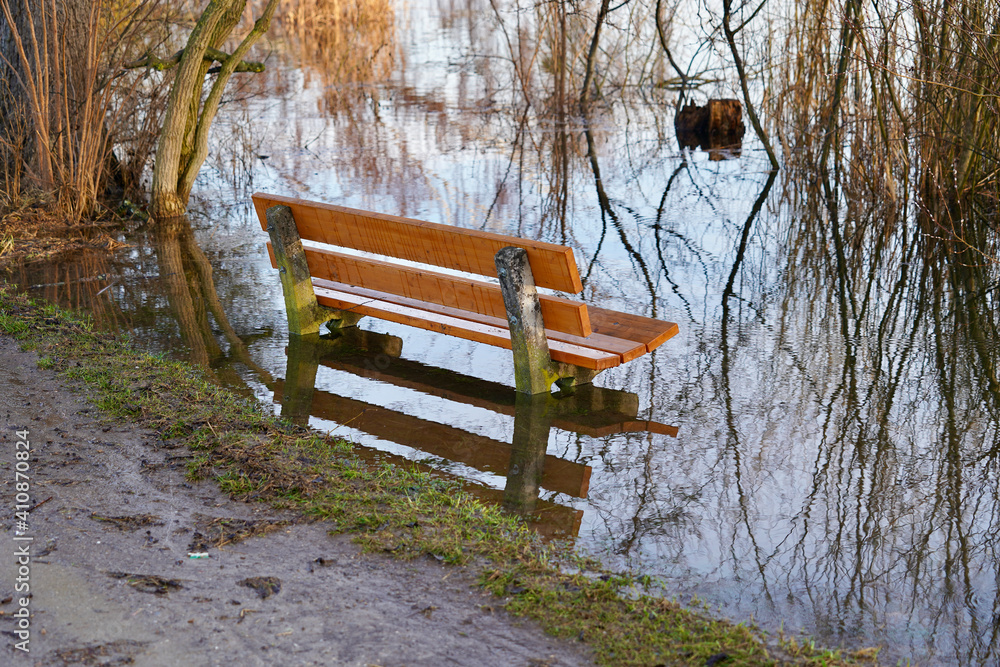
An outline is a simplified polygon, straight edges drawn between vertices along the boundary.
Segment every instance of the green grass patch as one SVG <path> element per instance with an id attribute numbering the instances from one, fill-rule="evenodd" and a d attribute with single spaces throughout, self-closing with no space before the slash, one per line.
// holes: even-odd
<path id="1" fill-rule="evenodd" d="M 430 554 L 447 563 L 472 564 L 480 571 L 481 584 L 502 599 L 509 612 L 533 619 L 552 634 L 588 642 L 601 665 L 838 665 L 871 664 L 878 659 L 874 650 L 849 655 L 820 649 L 800 639 L 764 635 L 759 629 L 724 621 L 664 598 L 644 594 L 652 580 L 603 571 L 599 565 L 579 558 L 565 544 L 545 543 L 522 521 L 465 493 L 457 484 L 417 470 L 376 462 L 351 444 L 279 420 L 258 404 L 208 382 L 198 368 L 134 350 L 127 342 L 93 330 L 88 322 L 51 306 L 39 305 L 0 287 L 0 330 L 38 352 L 40 367 L 53 370 L 79 383 L 107 418 L 154 430 L 161 438 L 189 446 L 196 454 L 187 464 L 192 478 L 214 478 L 223 490 L 237 499 L 263 501 L 330 522 L 333 531 L 351 534 L 364 548 L 409 558 Z"/>

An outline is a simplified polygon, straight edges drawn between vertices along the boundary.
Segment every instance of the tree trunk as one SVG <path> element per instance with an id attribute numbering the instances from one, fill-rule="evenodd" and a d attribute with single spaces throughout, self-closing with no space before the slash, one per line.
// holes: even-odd
<path id="1" fill-rule="evenodd" d="M 208 154 L 208 131 L 217 112 L 225 86 L 254 43 L 267 31 L 279 0 L 269 0 L 261 17 L 233 53 L 223 61 L 208 95 L 202 102 L 205 79 L 210 64 L 205 61 L 206 50 L 220 47 L 238 23 L 246 4 L 246 0 L 212 0 L 199 19 L 181 56 L 169 97 L 154 164 L 152 188 L 152 211 L 155 218 L 167 218 L 184 214 L 196 175 Z"/>
<path id="2" fill-rule="evenodd" d="M 586 64 L 585 76 L 580 98 L 580 106 L 586 108 L 589 97 L 589 90 L 593 80 L 595 64 L 598 48 L 600 35 L 602 26 L 610 10 L 610 0 L 601 0 L 601 4 L 597 16 L 594 31 L 588 53 Z"/>
<path id="3" fill-rule="evenodd" d="M 190 100 L 180 166 L 182 172 L 188 168 L 195 149 L 195 138 L 202 102 L 204 81 L 213 62 L 202 57 L 201 62 L 193 89 L 188 92 Z M 225 0 L 226 4 L 221 10 L 220 19 L 208 37 L 208 46 L 216 49 L 220 48 L 238 24 L 246 5 L 246 0 Z"/>
<path id="4" fill-rule="evenodd" d="M 161 132 L 155 159 L 152 186 L 153 215 L 157 218 L 167 218 L 181 215 L 186 211 L 187 198 L 182 198 L 177 191 L 177 182 L 181 167 L 184 143 L 192 107 L 192 95 L 196 106 L 194 122 L 197 122 L 197 111 L 200 104 L 204 76 L 201 72 L 205 50 L 214 43 L 216 29 L 229 6 L 241 0 L 212 0 L 192 31 L 176 71 Z"/>

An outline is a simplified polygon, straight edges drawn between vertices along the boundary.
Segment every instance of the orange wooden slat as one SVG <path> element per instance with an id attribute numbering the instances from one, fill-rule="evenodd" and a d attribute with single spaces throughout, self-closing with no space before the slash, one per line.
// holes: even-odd
<path id="1" fill-rule="evenodd" d="M 506 327 L 494 326 L 397 303 L 388 300 L 363 296 L 322 286 L 317 278 L 314 282 L 317 299 L 320 304 L 334 309 L 347 310 L 411 326 L 510 349 L 510 335 Z M 550 340 L 550 356 L 554 360 L 596 370 L 603 370 L 621 365 L 620 355 Z"/>
<path id="2" fill-rule="evenodd" d="M 508 330 L 508 323 L 506 319 L 421 301 L 378 291 L 320 279 L 314 279 L 314 286 L 321 286 L 363 297 L 371 298 L 446 316 L 466 320 L 483 325 Z M 553 343 L 566 343 L 604 353 L 615 354 L 621 358 L 622 364 L 646 353 L 645 344 L 595 333 L 586 338 L 546 329 L 546 336 L 551 348 Z"/>
<path id="3" fill-rule="evenodd" d="M 317 284 L 348 293 L 370 297 L 433 312 L 469 320 L 501 328 L 508 328 L 506 318 L 492 316 L 426 302 L 385 292 L 372 290 L 322 278 L 316 278 Z M 638 342 L 625 338 L 621 338 L 593 332 L 587 338 L 546 328 L 546 335 L 550 340 L 568 343 L 619 355 L 623 364 L 647 353 L 645 342 Z M 269 241 L 267 247 L 272 267 L 277 268 L 276 259 Z M 589 310 L 588 306 L 587 321 L 589 325 Z"/>
<path id="4" fill-rule="evenodd" d="M 497 275 L 494 260 L 495 253 L 507 245 L 526 249 L 536 286 L 577 294 L 582 288 L 572 249 L 565 246 L 516 238 L 483 231 L 466 229 L 281 196 L 256 193 L 253 197 L 254 206 L 262 225 L 266 230 L 266 209 L 280 203 L 290 207 L 301 238 L 337 246 L 493 277 Z"/>
<path id="5" fill-rule="evenodd" d="M 587 338 L 546 328 L 546 334 L 550 341 L 562 342 L 620 355 L 621 363 L 627 363 L 656 348 L 678 332 L 678 324 L 587 306 L 588 319 L 596 312 L 597 323 L 590 323 L 593 331 Z M 506 319 L 445 306 L 433 307 L 438 305 L 394 295 L 354 287 L 344 283 L 326 286 L 341 291 L 374 298 L 472 321 L 500 328 L 507 328 Z M 277 266 L 272 247 L 267 243 L 272 268 Z"/>
<path id="6" fill-rule="evenodd" d="M 546 328 L 547 337 L 550 339 L 608 352 L 613 352 L 620 355 L 623 363 L 631 361 L 645 354 L 647 350 L 644 344 L 623 338 L 618 338 L 604 334 L 593 332 L 587 337 L 577 336 L 562 332 L 551 332 Z"/>
<path id="7" fill-rule="evenodd" d="M 646 351 L 650 352 L 678 333 L 679 328 L 676 323 L 663 321 L 641 316 L 588 306 L 593 332 L 601 334 L 642 343 L 646 347 Z"/>
<path id="8" fill-rule="evenodd" d="M 313 277 L 370 289 L 486 315 L 507 320 L 501 289 L 497 285 L 373 259 L 356 257 L 328 250 L 306 247 L 305 252 L 310 273 Z M 592 334 L 586 304 L 540 293 L 539 298 L 546 329 L 582 337 Z M 273 250 L 268 242 L 268 249 L 275 266 Z"/>

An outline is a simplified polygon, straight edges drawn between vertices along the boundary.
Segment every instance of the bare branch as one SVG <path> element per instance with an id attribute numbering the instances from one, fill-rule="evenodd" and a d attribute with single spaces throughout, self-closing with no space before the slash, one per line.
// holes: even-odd
<path id="1" fill-rule="evenodd" d="M 162 59 L 152 53 L 147 53 L 143 57 L 124 65 L 125 69 L 149 68 L 158 71 L 168 70 L 176 66 L 180 63 L 184 51 L 183 49 L 166 59 Z M 232 57 L 221 50 L 209 47 L 205 51 L 204 60 L 224 64 Z M 234 72 L 250 72 L 259 73 L 265 71 L 265 65 L 259 62 L 247 61 L 240 61 Z M 221 71 L 221 67 L 209 70 L 210 73 Z"/>
<path id="2" fill-rule="evenodd" d="M 750 98 L 744 64 L 735 42 L 735 34 L 730 25 L 732 0 L 723 0 L 723 10 L 722 25 L 738 74 L 746 108 L 754 130 L 764 146 L 773 170 L 777 172 L 780 166 L 767 135 L 760 122 Z"/>

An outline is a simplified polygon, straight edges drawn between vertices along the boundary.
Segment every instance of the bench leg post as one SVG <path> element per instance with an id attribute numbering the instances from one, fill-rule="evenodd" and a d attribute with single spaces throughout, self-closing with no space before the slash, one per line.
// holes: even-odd
<path id="1" fill-rule="evenodd" d="M 548 393 L 552 383 L 557 377 L 553 371 L 537 292 L 525 249 L 507 246 L 496 253 L 495 260 L 509 326 L 515 371 L 515 385 L 518 392 L 528 394 Z"/>
<path id="2" fill-rule="evenodd" d="M 288 321 L 289 333 L 293 335 L 306 335 L 317 334 L 321 325 L 332 317 L 333 313 L 319 306 L 315 295 L 305 254 L 290 207 L 282 205 L 276 205 L 267 209 L 266 214 L 268 231 L 279 270 Z"/>

